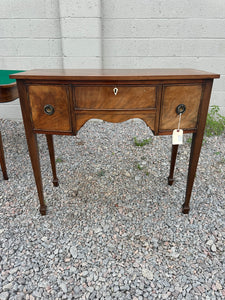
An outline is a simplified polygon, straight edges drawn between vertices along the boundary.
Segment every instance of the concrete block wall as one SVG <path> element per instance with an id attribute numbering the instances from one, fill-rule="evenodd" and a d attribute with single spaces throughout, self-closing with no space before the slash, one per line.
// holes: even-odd
<path id="1" fill-rule="evenodd" d="M 61 35 L 58 5 L 57 1 L 51 0 L 40 0 L 36 1 L 32 0 L 24 0 L 20 1 L 16 0 L 1 0 L 0 19 L 0 65 L 2 69 L 18 69 L 41 68 L 48 68 L 62 67 Z"/>
<path id="2" fill-rule="evenodd" d="M 144 0 L 105 0 L 102 7 L 103 27 L 103 64 L 104 68 L 192 68 L 221 73 L 221 80 L 214 80 L 214 86 L 211 101 L 211 105 L 216 104 L 220 106 L 221 112 L 225 115 L 225 0 L 185 0 L 181 1 L 173 0 L 160 0 L 156 1 Z"/>
<path id="3" fill-rule="evenodd" d="M 26 70 L 38 68 L 102 68 L 101 41 L 101 9 L 100 0 L 7 0 L 1 0 L 0 19 L 0 69 L 13 69 Z M 4 104 L 0 104 L 0 118 L 17 119 L 21 121 L 22 117 L 18 100 Z"/>
<path id="4" fill-rule="evenodd" d="M 1 0 L 0 11 L 0 69 L 25 70 L 39 68 L 62 68 L 61 32 L 59 15 L 58 2 L 54 0 Z M 22 117 L 18 100 L 4 104 L 0 104 L 0 118 L 17 119 L 21 120 Z"/>
<path id="5" fill-rule="evenodd" d="M 101 34 L 102 27 L 101 20 L 101 0 L 59 0 L 60 17 L 62 41 L 63 63 L 64 68 L 102 68 Z"/>
<path id="6" fill-rule="evenodd" d="M 225 116 L 225 0 L 185 0 L 181 1 L 173 0 L 55 0 L 1 0 L 0 21 L 0 69 L 63 68 L 194 68 L 221 73 L 221 80 L 215 80 L 211 103 L 219 105 Z M 0 106 L 0 118 L 21 119 L 20 109 L 17 101 Z"/>

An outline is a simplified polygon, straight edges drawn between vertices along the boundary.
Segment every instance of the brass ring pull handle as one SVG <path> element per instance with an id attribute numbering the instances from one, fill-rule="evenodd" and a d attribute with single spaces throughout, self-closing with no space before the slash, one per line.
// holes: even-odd
<path id="1" fill-rule="evenodd" d="M 186 106 L 183 104 L 179 104 L 176 108 L 176 112 L 178 115 L 183 114 L 186 110 Z"/>
<path id="2" fill-rule="evenodd" d="M 118 92 L 118 88 L 115 87 L 113 90 L 115 96 L 116 96 Z"/>
<path id="3" fill-rule="evenodd" d="M 48 116 L 49 114 L 49 116 L 54 114 L 55 110 L 53 106 L 49 104 L 48 104 L 44 106 L 44 111 Z"/>

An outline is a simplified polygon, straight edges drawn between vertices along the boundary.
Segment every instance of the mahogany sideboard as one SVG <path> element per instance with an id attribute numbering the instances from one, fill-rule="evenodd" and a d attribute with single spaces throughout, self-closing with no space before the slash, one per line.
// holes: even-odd
<path id="1" fill-rule="evenodd" d="M 178 114 L 183 111 L 181 127 L 185 133 L 193 133 L 187 181 L 185 200 L 181 211 L 186 214 L 190 211 L 189 203 L 200 153 L 213 82 L 214 77 L 219 79 L 220 75 L 192 69 L 154 69 L 132 70 L 108 70 L 98 69 L 82 70 L 64 69 L 46 70 L 33 70 L 10 75 L 10 78 L 16 79 L 20 100 L 27 141 L 40 203 L 40 211 L 41 215 L 46 215 L 46 206 L 44 200 L 38 148 L 36 134 L 46 134 L 53 175 L 53 184 L 58 187 L 58 180 L 56 174 L 55 159 L 52 134 L 65 135 L 75 135 L 85 122 L 92 118 L 98 118 L 110 122 L 121 122 L 133 118 L 139 118 L 145 121 L 155 135 L 171 135 L 173 130 L 178 127 Z M 170 172 L 168 179 L 168 184 L 172 185 L 178 145 L 172 145 Z"/>

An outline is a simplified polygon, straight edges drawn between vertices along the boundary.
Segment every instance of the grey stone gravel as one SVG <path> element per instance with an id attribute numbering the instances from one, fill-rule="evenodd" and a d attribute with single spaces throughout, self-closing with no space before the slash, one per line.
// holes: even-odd
<path id="1" fill-rule="evenodd" d="M 181 208 L 184 198 L 190 146 L 186 139 L 191 136 L 186 134 L 184 145 L 180 146 L 175 173 L 175 181 L 173 186 L 167 186 L 171 146 L 171 137 L 153 137 L 151 132 L 142 120 L 131 120 L 117 125 L 100 121 L 90 121 L 85 124 L 76 137 L 54 136 L 57 162 L 57 174 L 61 184 L 56 188 L 52 186 L 51 170 L 45 138 L 42 134 L 38 136 L 45 199 L 48 207 L 47 216 L 40 216 L 38 199 L 22 123 L 5 120 L 0 120 L 0 128 L 3 137 L 9 180 L 4 181 L 0 172 L 0 299 L 133 299 L 225 299 L 225 136 L 207 138 L 202 150 L 192 196 L 190 215 L 182 215 Z M 151 137 L 153 142 L 143 147 L 136 147 L 133 143 L 134 136 L 141 140 Z"/>
<path id="2" fill-rule="evenodd" d="M 70 252 L 74 259 L 75 258 L 76 260 L 77 256 L 77 251 L 76 246 L 72 246 L 70 249 Z"/>
<path id="3" fill-rule="evenodd" d="M 7 292 L 2 292 L 0 295 L 0 300 L 7 300 L 9 297 L 9 293 Z"/>

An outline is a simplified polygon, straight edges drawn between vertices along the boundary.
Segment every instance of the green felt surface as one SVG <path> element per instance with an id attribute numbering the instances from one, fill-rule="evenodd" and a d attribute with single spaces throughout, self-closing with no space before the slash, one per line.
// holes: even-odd
<path id="1" fill-rule="evenodd" d="M 22 72 L 24 71 L 18 70 L 0 70 L 0 85 L 8 84 L 12 83 L 16 81 L 15 79 L 10 79 L 9 76 L 11 74 Z"/>

